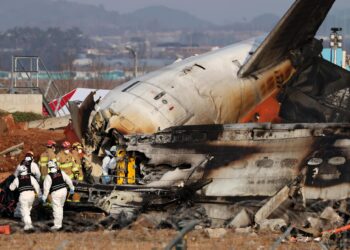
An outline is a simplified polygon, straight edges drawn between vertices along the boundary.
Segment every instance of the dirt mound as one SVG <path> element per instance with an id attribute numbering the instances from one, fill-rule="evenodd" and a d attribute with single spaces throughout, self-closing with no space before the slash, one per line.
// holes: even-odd
<path id="1" fill-rule="evenodd" d="M 45 145 L 48 139 L 53 139 L 59 143 L 63 141 L 65 137 L 63 130 L 58 130 L 52 131 L 36 129 L 19 129 L 17 124 L 15 128 L 5 133 L 0 133 L 0 152 L 12 146 L 19 144 L 23 142 L 24 144 L 24 150 L 20 154 L 15 156 L 11 156 L 8 154 L 4 156 L 0 156 L 0 182 L 8 176 L 8 172 L 12 172 L 17 165 L 23 158 L 26 152 L 30 150 L 34 152 L 34 157 L 37 162 L 40 156 L 40 155 L 45 149 Z"/>

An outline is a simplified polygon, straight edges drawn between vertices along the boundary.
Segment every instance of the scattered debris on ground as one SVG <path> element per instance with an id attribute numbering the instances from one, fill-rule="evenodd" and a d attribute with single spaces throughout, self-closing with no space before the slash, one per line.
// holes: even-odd
<path id="1" fill-rule="evenodd" d="M 291 249 L 320 249 L 321 244 L 327 247 L 334 247 L 347 245 L 350 214 L 348 210 L 350 200 L 329 201 L 311 200 L 307 201 L 303 200 L 299 179 L 284 187 L 275 195 L 264 200 L 234 202 L 229 205 L 224 205 L 226 210 L 232 210 L 232 216 L 228 218 L 219 214 L 223 211 L 220 207 L 216 210 L 208 211 L 208 203 L 191 198 L 191 192 L 186 192 L 167 204 L 154 210 L 141 207 L 137 209 L 121 210 L 117 213 L 108 214 L 102 211 L 92 211 L 85 209 L 74 209 L 67 207 L 63 223 L 63 229 L 59 232 L 51 232 L 52 214 L 50 206 L 37 205 L 33 209 L 33 219 L 35 230 L 30 234 L 23 234 L 22 222 L 12 218 L 2 219 L 0 225 L 8 225 L 11 231 L 11 236 L 0 234 L 0 244 L 5 249 L 9 248 L 8 237 L 20 244 L 24 238 L 34 246 L 45 246 L 45 249 L 56 248 L 63 245 L 72 246 L 77 242 L 72 240 L 76 237 L 81 238 L 87 237 L 83 244 L 90 247 L 103 247 L 105 243 L 101 240 L 95 242 L 88 237 L 92 236 L 102 238 L 111 237 L 121 246 L 127 246 L 139 249 L 159 247 L 163 248 L 169 244 L 184 226 L 193 221 L 199 222 L 187 236 L 187 243 L 189 248 L 218 247 L 226 248 L 231 247 L 253 249 L 267 249 L 274 245 L 284 245 Z M 51 138 L 59 142 L 64 140 L 64 134 L 62 130 L 52 131 L 33 129 L 15 129 L 0 134 L 0 181 L 9 176 L 27 150 L 33 150 L 37 158 L 45 148 L 45 142 Z M 52 246 L 46 246 L 46 240 L 40 240 L 42 236 L 46 236 L 52 240 Z"/>

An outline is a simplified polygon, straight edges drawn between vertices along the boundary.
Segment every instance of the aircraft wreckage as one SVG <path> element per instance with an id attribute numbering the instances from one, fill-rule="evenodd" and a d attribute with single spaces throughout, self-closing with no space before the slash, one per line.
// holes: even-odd
<path id="1" fill-rule="evenodd" d="M 71 110 L 74 129 L 78 137 L 93 150 L 95 159 L 103 155 L 104 150 L 114 144 L 125 145 L 128 151 L 136 155 L 143 174 L 142 185 L 110 186 L 109 190 L 120 190 L 121 200 L 149 206 L 166 204 L 181 199 L 194 199 L 193 194 L 198 200 L 211 202 L 254 197 L 270 197 L 299 177 L 303 199 L 344 199 L 350 197 L 347 188 L 350 174 L 347 170 L 350 143 L 349 130 L 350 78 L 349 72 L 321 58 L 322 42 L 314 37 L 335 0 L 297 0 L 265 39 L 253 39 L 202 55 L 192 57 L 136 79 L 117 87 L 95 104 L 92 93 L 79 108 L 72 103 Z M 111 207 L 113 198 L 109 197 L 102 200 Z M 85 191 L 90 190 L 90 201 L 94 192 L 86 186 Z M 101 195 L 97 195 L 97 202 L 101 205 Z M 260 123 L 277 121 L 283 124 Z M 95 177 L 99 177 L 101 171 L 95 171 Z"/>
<path id="2" fill-rule="evenodd" d="M 266 38 L 249 40 L 199 56 L 192 57 L 136 79 L 115 88 L 102 100 L 95 103 L 92 92 L 80 107 L 72 102 L 70 108 L 75 133 L 93 153 L 92 158 L 96 165 L 93 172 L 95 183 L 77 183 L 76 190 L 82 197 L 80 206 L 96 206 L 109 213 L 130 212 L 151 209 L 163 209 L 171 204 L 187 201 L 204 204 L 208 214 L 214 217 L 219 214 L 226 219 L 232 217 L 232 212 L 227 205 L 238 201 L 254 199 L 263 200 L 280 192 L 284 187 L 288 187 L 288 197 L 298 197 L 301 201 L 322 199 L 339 200 L 349 198 L 350 170 L 350 123 L 349 107 L 350 101 L 350 73 L 321 58 L 322 42 L 314 37 L 335 0 L 297 0 Z M 114 144 L 126 146 L 128 152 L 136 156 L 142 172 L 142 185 L 103 185 L 98 183 L 101 173 L 101 158 L 105 150 Z"/>

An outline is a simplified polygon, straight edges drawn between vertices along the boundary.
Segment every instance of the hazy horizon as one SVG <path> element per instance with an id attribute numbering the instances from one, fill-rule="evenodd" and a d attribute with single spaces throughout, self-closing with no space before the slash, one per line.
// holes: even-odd
<path id="1" fill-rule="evenodd" d="M 294 1 L 292 0 L 215 0 L 217 1 L 209 0 L 176 0 L 178 1 L 170 0 L 127 0 L 129 1 L 121 0 L 69 0 L 67 1 L 98 5 L 103 5 L 108 10 L 114 10 L 123 13 L 131 12 L 142 8 L 156 5 L 160 5 L 184 11 L 194 15 L 199 18 L 218 24 L 226 24 L 239 21 L 249 20 L 259 15 L 267 13 L 271 13 L 282 16 Z M 350 7 L 350 0 L 336 0 L 332 10 L 340 9 L 346 7 Z"/>

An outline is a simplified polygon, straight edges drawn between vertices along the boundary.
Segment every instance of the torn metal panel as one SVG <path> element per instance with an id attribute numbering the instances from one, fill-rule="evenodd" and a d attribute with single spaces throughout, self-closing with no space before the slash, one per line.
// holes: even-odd
<path id="1" fill-rule="evenodd" d="M 81 195 L 80 203 L 85 206 L 94 206 L 102 210 L 107 213 L 114 214 L 126 213 L 130 215 L 135 214 L 142 210 L 142 211 L 150 209 L 160 209 L 166 206 L 182 200 L 191 199 L 197 190 L 201 189 L 205 185 L 206 185 L 211 181 L 201 182 L 200 181 L 195 183 L 177 187 L 161 187 L 157 188 L 139 185 L 113 185 L 91 184 L 76 182 L 75 185 L 75 192 Z"/>
<path id="2" fill-rule="evenodd" d="M 290 187 L 286 186 L 283 188 L 275 195 L 262 207 L 259 210 L 255 215 L 254 219 L 255 223 L 260 223 L 264 220 L 268 218 L 274 211 L 276 209 L 286 200 L 289 198 Z"/>
<path id="3" fill-rule="evenodd" d="M 15 152 L 20 151 L 21 153 L 24 147 L 24 142 L 21 143 L 14 146 L 12 146 L 0 152 L 0 156 L 5 155 L 12 152 L 17 151 Z"/>
<path id="4" fill-rule="evenodd" d="M 76 103 L 72 102 L 69 102 L 69 108 L 73 125 L 74 130 L 79 139 L 82 139 L 87 130 L 87 126 L 89 121 L 89 117 L 94 107 L 95 103 L 93 96 L 94 96 L 94 92 L 91 92 L 86 98 L 79 108 Z"/>
<path id="5" fill-rule="evenodd" d="M 282 92 L 279 97 L 281 104 L 280 116 L 287 122 L 349 122 L 350 112 L 349 113 L 350 101 L 350 73 L 347 71 L 321 58 L 315 58 L 312 64 L 303 71 L 295 75 Z"/>

